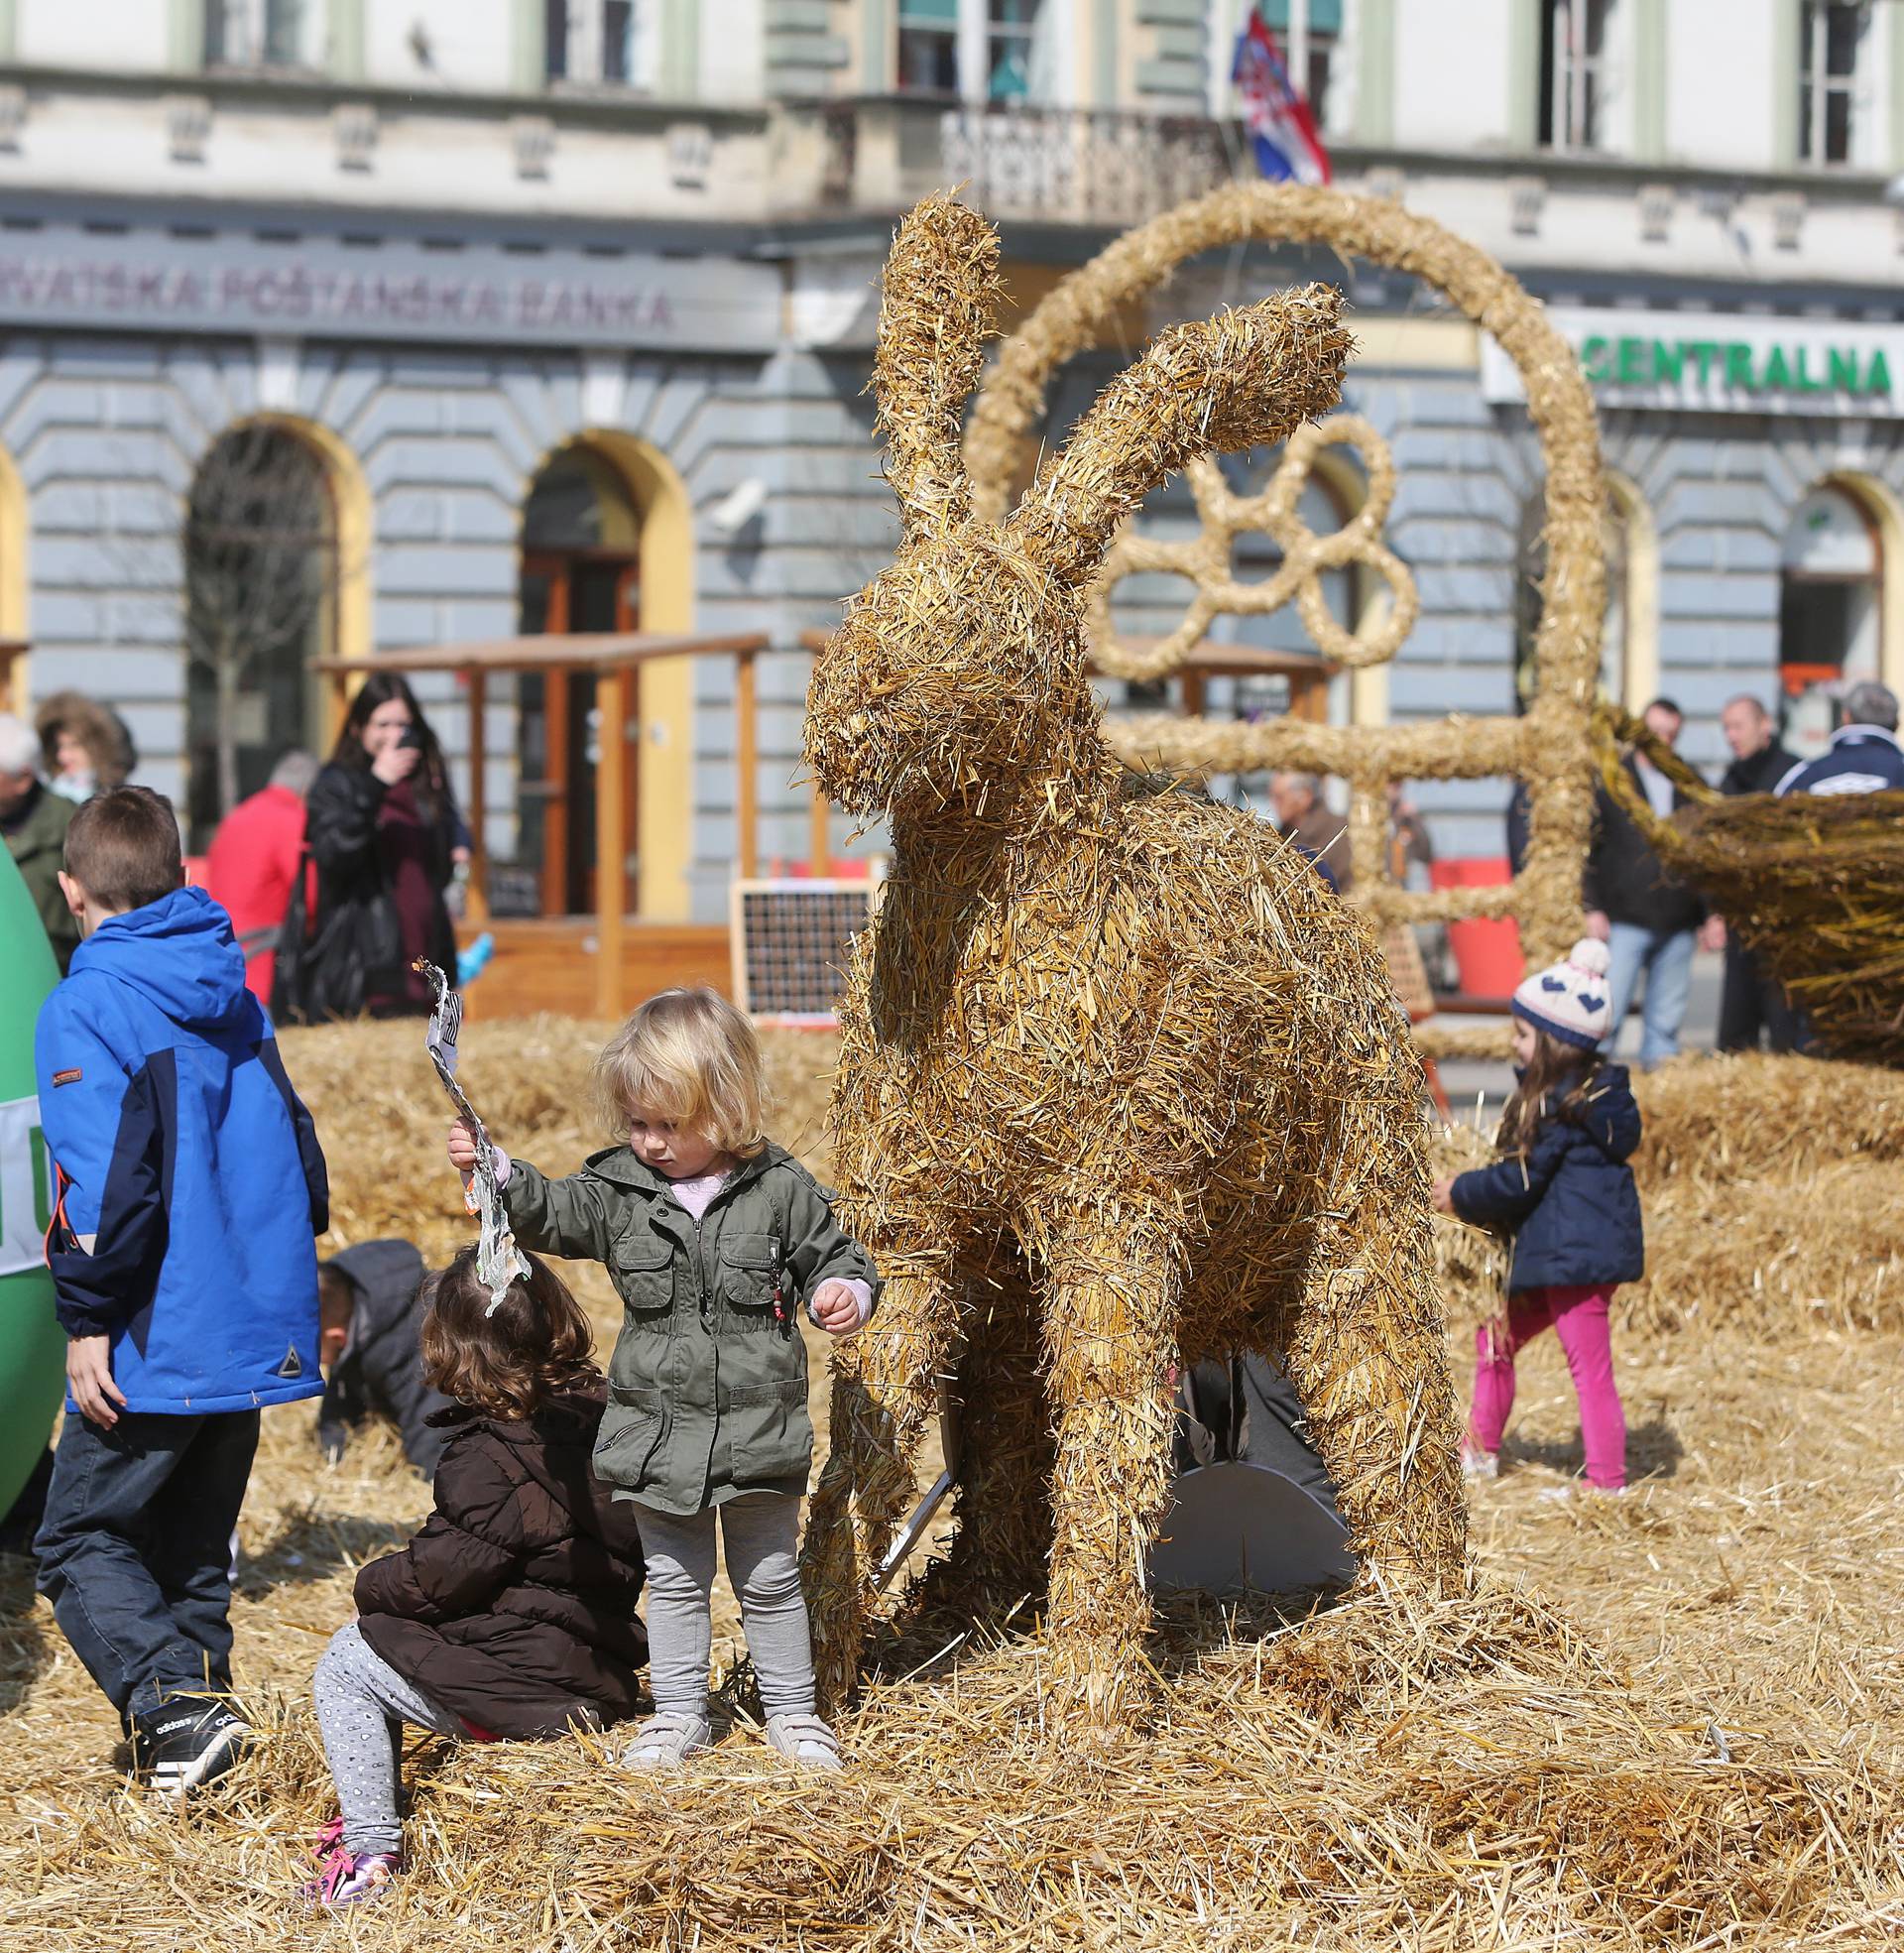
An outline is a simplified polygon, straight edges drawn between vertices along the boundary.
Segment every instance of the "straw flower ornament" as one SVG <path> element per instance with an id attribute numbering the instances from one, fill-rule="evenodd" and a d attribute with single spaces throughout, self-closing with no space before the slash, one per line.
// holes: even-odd
<path id="1" fill-rule="evenodd" d="M 1219 615 L 1268 615 L 1293 601 L 1311 638 L 1323 655 L 1353 669 L 1390 662 L 1419 617 L 1419 596 L 1412 574 L 1381 539 L 1397 479 L 1389 447 L 1372 425 L 1358 415 L 1341 414 L 1294 430 L 1266 486 L 1251 496 L 1231 491 L 1218 465 L 1206 455 L 1185 468 L 1202 527 L 1194 538 L 1163 542 L 1125 531 L 1114 544 L 1093 593 L 1087 621 L 1094 662 L 1109 675 L 1128 680 L 1156 679 L 1180 669 Z M 1160 571 L 1187 577 L 1196 589 L 1183 618 L 1172 632 L 1140 652 L 1118 643 L 1109 596 L 1118 581 L 1131 574 Z M 1362 461 L 1368 485 L 1362 507 L 1338 529 L 1320 538 L 1304 522 L 1297 507 L 1321 449 L 1336 445 L 1353 447 Z M 1320 579 L 1324 571 L 1364 567 L 1387 584 L 1390 602 L 1351 632 L 1330 613 Z M 1272 575 L 1259 581 L 1240 581 L 1233 572 L 1234 543 L 1245 533 L 1260 533 L 1277 544 L 1282 560 Z"/>
<path id="2" fill-rule="evenodd" d="M 997 236 L 977 214 L 937 196 L 904 219 L 888 262 L 874 385 L 903 530 L 896 559 L 854 598 L 812 671 L 804 750 L 833 799 L 892 822 L 894 872 L 849 976 L 834 1114 L 843 1220 L 877 1254 L 891 1285 L 870 1333 L 836 1355 L 831 1453 L 806 1540 L 822 1681 L 834 1701 L 850 1686 L 878 1562 L 913 1495 L 912 1464 L 945 1375 L 963 1408 L 957 1538 L 927 1577 L 934 1597 L 997 1615 L 1047 1591 L 1047 1632 L 1066 1700 L 1112 1714 L 1143 1669 L 1144 1561 L 1165 1504 L 1175 1363 L 1255 1346 L 1286 1362 L 1338 1484 L 1365 1585 L 1431 1595 L 1459 1590 L 1466 1566 L 1457 1426 L 1434 1278 L 1417 1062 L 1371 936 L 1286 844 L 1251 817 L 1129 772 L 1106 746 L 1083 653 L 1086 600 L 1120 526 L 1158 482 L 1208 453 L 1279 440 L 1337 402 L 1349 343 L 1334 291 L 1318 284 L 1167 332 L 1109 386 L 1004 519 L 974 513 L 959 434 L 997 301 Z"/>

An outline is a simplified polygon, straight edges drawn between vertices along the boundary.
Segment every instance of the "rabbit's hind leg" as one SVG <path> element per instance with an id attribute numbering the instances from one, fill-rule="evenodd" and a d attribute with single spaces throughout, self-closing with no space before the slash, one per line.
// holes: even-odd
<path id="1" fill-rule="evenodd" d="M 970 1327 L 958 1372 L 957 1528 L 947 1556 L 929 1565 L 918 1595 L 921 1608 L 945 1607 L 969 1619 L 1026 1625 L 1025 1603 L 1041 1604 L 1048 1580 L 1053 1443 L 1034 1295 L 1022 1263 L 1014 1259 L 1012 1268 L 975 1290 Z"/>
<path id="2" fill-rule="evenodd" d="M 1152 1621 L 1145 1567 L 1166 1505 L 1174 1414 L 1171 1367 L 1176 1348 L 1180 1279 L 1166 1217 L 1117 1211 L 1108 1203 L 1059 1234 L 1048 1256 L 1045 1314 L 1048 1388 L 1056 1415 L 1057 1446 L 1052 1495 L 1054 1526 L 1047 1634 L 1061 1687 L 1086 1722 L 1102 1727 L 1131 1709 L 1147 1666 L 1144 1644 Z"/>
<path id="3" fill-rule="evenodd" d="M 849 1698 L 854 1684 L 878 1568 L 915 1493 L 914 1462 L 937 1400 L 936 1378 L 949 1360 L 960 1330 L 949 1267 L 912 1260 L 895 1267 L 881 1255 L 881 1265 L 891 1268 L 873 1323 L 834 1350 L 829 1454 L 810 1507 L 803 1547 L 802 1575 L 813 1624 L 815 1662 L 822 1713 L 833 1713 Z"/>
<path id="4" fill-rule="evenodd" d="M 1393 1093 L 1343 1102 L 1315 1191 L 1321 1217 L 1289 1347 L 1289 1371 L 1305 1408 L 1313 1439 L 1340 1491 L 1340 1505 L 1359 1566 L 1358 1585 L 1397 1595 L 1442 1596 L 1460 1592 L 1466 1577 L 1466 1526 L 1459 1448 L 1460 1429 L 1435 1270 L 1419 1117 L 1408 1078 Z"/>

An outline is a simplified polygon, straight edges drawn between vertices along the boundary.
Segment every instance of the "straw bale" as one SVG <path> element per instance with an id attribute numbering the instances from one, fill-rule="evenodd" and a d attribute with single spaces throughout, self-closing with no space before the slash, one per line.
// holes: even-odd
<path id="1" fill-rule="evenodd" d="M 1904 1078 L 1887 1068 L 1787 1055 L 1742 1053 L 1681 1060 L 1634 1079 L 1645 1124 L 1642 1159 L 1655 1185 L 1679 1175 L 1697 1175 L 1723 1182 L 1778 1173 L 1797 1181 L 1830 1164 L 1856 1160 L 1892 1163 L 1904 1159 Z"/>
<path id="2" fill-rule="evenodd" d="M 1761 957 L 1809 1019 L 1820 1043 L 1836 1056 L 1904 1067 L 1904 793 L 1722 796 L 1635 717 L 1606 706 L 1595 720 L 1598 769 L 1608 791 L 1637 823 L 1664 860 L 1710 895 L 1733 931 Z M 1625 750 L 1638 747 L 1677 783 L 1686 800 L 1669 821 L 1659 820 L 1622 763 Z"/>
<path id="3" fill-rule="evenodd" d="M 1185 203 L 1120 238 L 1053 288 L 1007 341 L 981 389 L 964 443 L 976 511 L 999 520 L 1041 427 L 1053 376 L 1068 359 L 1097 342 L 1113 316 L 1201 253 L 1250 240 L 1311 243 L 1416 276 L 1495 339 L 1519 369 L 1546 469 L 1543 538 L 1547 552 L 1533 698 L 1522 718 L 1445 720 L 1380 728 L 1312 726 L 1283 717 L 1243 725 L 1156 715 L 1115 725 L 1108 736 L 1124 760 L 1187 775 L 1290 768 L 1336 774 L 1350 783 L 1354 896 L 1377 927 L 1506 914 L 1516 916 L 1532 963 L 1558 958 L 1580 932 L 1580 884 L 1593 806 L 1588 725 L 1598 674 L 1605 586 L 1602 529 L 1605 490 L 1593 401 L 1575 357 L 1535 300 L 1488 253 L 1393 201 L 1299 185 L 1237 183 Z M 1336 422 L 1295 434 L 1266 492 L 1250 503 L 1229 495 L 1212 471 L 1193 477 L 1204 533 L 1190 544 L 1121 541 L 1106 565 L 1106 581 L 1138 568 L 1174 568 L 1197 587 L 1183 624 L 1144 654 L 1117 644 L 1101 588 L 1091 611 L 1095 656 L 1114 674 L 1152 678 L 1179 668 L 1219 614 L 1260 613 L 1293 599 L 1317 648 L 1353 668 L 1390 660 L 1415 619 L 1413 585 L 1379 538 L 1393 486 L 1392 457 L 1364 423 Z M 1532 812 L 1529 856 L 1508 890 L 1405 891 L 1387 863 L 1384 788 L 1393 781 L 1516 775 L 1529 785 Z M 1361 449 L 1369 480 L 1367 504 L 1338 536 L 1318 541 L 1294 518 L 1294 500 L 1320 443 L 1346 437 Z M 1392 605 L 1352 635 L 1329 617 L 1318 578 L 1320 568 L 1360 560 L 1389 583 Z M 1234 537 L 1242 527 L 1261 528 L 1283 548 L 1283 567 L 1260 584 L 1238 584 L 1229 569 Z M 1505 1033 L 1421 1031 L 1424 1050 L 1504 1049 Z"/>
<path id="4" fill-rule="evenodd" d="M 977 214 L 935 197 L 902 223 L 886 274 L 875 381 L 903 522 L 899 556 L 858 595 L 814 664 L 805 754 L 823 788 L 851 813 L 891 817 L 892 874 L 849 975 L 834 1114 L 843 1217 L 890 1278 L 878 1323 L 836 1362 L 833 1462 L 816 1495 L 806 1545 L 823 1685 L 834 1700 L 850 1686 L 874 1570 L 909 1501 L 915 1453 L 948 1375 L 969 1411 L 958 1491 L 959 1543 L 926 1596 L 1002 1612 L 1048 1591 L 1046 1631 L 1068 1696 L 1102 1721 L 1140 1680 L 1149 1607 L 1142 1568 L 1166 1500 L 1172 1361 L 1258 1343 L 1285 1355 L 1337 1480 L 1365 1580 L 1391 1590 L 1456 1591 L 1464 1577 L 1456 1425 L 1432 1281 L 1416 1060 L 1372 937 L 1284 843 L 1246 815 L 1128 773 L 1107 750 L 1082 649 L 1084 599 L 1123 521 L 1156 483 L 1206 453 L 1280 438 L 1338 399 L 1347 344 L 1335 292 L 1317 285 L 1167 332 L 1102 393 L 1006 522 L 950 519 L 942 485 L 963 471 L 941 389 L 968 375 L 991 324 L 997 238 Z M 922 378 L 918 348 L 929 340 L 942 362 Z"/>

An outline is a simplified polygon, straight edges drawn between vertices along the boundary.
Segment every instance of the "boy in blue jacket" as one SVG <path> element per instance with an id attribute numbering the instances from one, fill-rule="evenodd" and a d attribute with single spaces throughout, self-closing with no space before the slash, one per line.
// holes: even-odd
<path id="1" fill-rule="evenodd" d="M 260 1406 L 320 1395 L 315 1234 L 327 1225 L 327 1174 L 310 1119 L 287 1079 L 267 1015 L 245 985 L 245 965 L 223 909 L 183 881 L 178 828 L 170 803 L 148 789 L 123 787 L 84 803 L 67 832 L 60 884 L 83 939 L 37 1022 L 36 1066 L 42 1125 L 59 1180 L 48 1253 L 67 1339 L 67 1409 L 37 1546 L 38 1584 L 76 1653 L 122 1715 L 138 1770 L 155 1787 L 179 1792 L 224 1771 L 240 1755 L 250 1730 L 230 1704 L 229 1547 L 258 1440 Z"/>

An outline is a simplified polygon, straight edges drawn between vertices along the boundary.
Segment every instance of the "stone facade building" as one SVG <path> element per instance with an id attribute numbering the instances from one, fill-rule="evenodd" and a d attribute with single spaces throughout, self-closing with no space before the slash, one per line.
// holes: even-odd
<path id="1" fill-rule="evenodd" d="M 559 627 L 764 631 L 763 855 L 805 853 L 807 804 L 792 777 L 806 661 L 797 643 L 886 557 L 895 533 L 864 399 L 880 259 L 894 215 L 917 194 L 955 181 L 1004 227 L 1012 303 L 1022 306 L 1128 225 L 1250 168 L 1226 78 L 1238 0 L 0 0 L 0 636 L 30 637 L 26 692 L 72 684 L 112 700 L 136 734 L 147 778 L 208 826 L 217 812 L 219 712 L 244 790 L 285 746 L 325 734 L 310 661 Z M 1556 309 L 1602 399 L 1615 578 L 1605 681 L 1629 704 L 1666 690 L 1688 709 L 1690 754 L 1717 761 L 1716 712 L 1738 689 L 1785 700 L 1803 739 L 1820 712 L 1807 687 L 1845 671 L 1904 675 L 1904 332 L 1897 321 L 1904 216 L 1884 192 L 1904 161 L 1904 7 L 1767 0 L 1268 0 L 1264 14 L 1301 50 L 1341 184 L 1403 199 L 1494 250 Z M 1403 477 L 1387 535 L 1421 584 L 1423 618 L 1390 673 L 1336 689 L 1342 716 L 1503 710 L 1536 619 L 1538 466 L 1510 373 L 1481 334 L 1398 277 L 1354 267 L 1346 276 L 1362 345 L 1348 400 L 1390 439 Z M 720 915 L 734 849 L 731 667 L 713 658 L 646 672 L 641 689 L 640 910 L 653 917 Z M 325 514 L 297 544 L 313 598 L 250 647 L 236 705 L 223 707 L 196 642 L 209 586 L 187 531 L 233 456 L 255 469 L 316 471 Z M 492 691 L 489 835 L 505 903 L 560 907 L 540 868 L 538 780 L 555 713 L 587 744 L 587 698 L 551 699 L 532 683 Z M 1052 420 L 1062 426 L 1150 326 L 1339 265 L 1265 247 L 1194 266 L 1068 376 Z M 1501 788 L 1466 782 L 1424 795 L 1443 853 L 1498 853 Z M 1122 593 L 1134 626 L 1169 619 L 1180 594 L 1156 578 Z M 1355 499 L 1348 475 L 1311 487 L 1313 524 Z M 1181 492 L 1145 515 L 1160 534 L 1189 520 Z M 1293 646 L 1292 617 L 1238 634 Z M 1214 710 L 1276 704 L 1217 687 Z M 1329 594 L 1346 617 L 1365 595 L 1343 579 Z M 460 756 L 464 719 L 445 710 L 439 729 Z"/>

